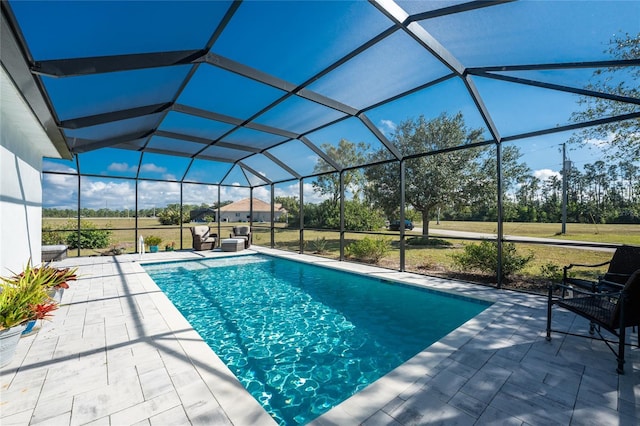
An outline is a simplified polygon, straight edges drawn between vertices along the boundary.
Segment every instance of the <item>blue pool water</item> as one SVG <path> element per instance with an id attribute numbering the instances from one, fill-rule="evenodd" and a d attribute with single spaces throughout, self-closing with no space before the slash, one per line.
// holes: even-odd
<path id="1" fill-rule="evenodd" d="M 488 307 L 489 303 L 411 287 L 269 256 L 253 255 L 236 257 L 145 265 L 146 271 L 203 338 L 233 372 L 245 387 L 279 423 L 284 425 L 305 424 L 386 374 Z"/>

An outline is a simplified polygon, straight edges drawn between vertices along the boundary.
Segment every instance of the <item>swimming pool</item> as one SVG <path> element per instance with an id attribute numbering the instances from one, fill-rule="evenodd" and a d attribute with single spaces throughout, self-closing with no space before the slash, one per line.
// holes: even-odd
<path id="1" fill-rule="evenodd" d="M 383 281 L 353 274 L 263 255 L 246 256 L 144 265 L 147 272 L 207 343 L 228 366 L 244 386 L 280 424 L 305 424 L 386 374 L 488 307 L 490 303 Z"/>

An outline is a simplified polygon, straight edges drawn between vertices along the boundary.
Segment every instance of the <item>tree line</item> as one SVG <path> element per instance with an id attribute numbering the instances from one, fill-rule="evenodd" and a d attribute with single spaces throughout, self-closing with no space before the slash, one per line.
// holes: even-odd
<path id="1" fill-rule="evenodd" d="M 428 121 L 423 117 L 407 120 L 399 125 L 392 139 L 393 144 L 403 153 L 437 152 L 405 160 L 405 217 L 423 221 L 423 235 L 428 236 L 429 222 L 437 218 L 448 220 L 496 221 L 498 217 L 498 187 L 496 150 L 494 146 L 478 144 L 481 140 L 481 129 L 467 129 L 462 114 L 443 115 Z M 567 170 L 567 220 L 571 222 L 604 223 L 640 223 L 640 167 L 632 161 L 624 160 L 614 164 L 601 160 L 585 165 L 582 171 L 573 166 Z M 562 174 L 554 174 L 545 179 L 538 179 L 523 160 L 517 145 L 502 146 L 501 159 L 503 202 L 503 221 L 560 222 L 562 218 Z M 343 172 L 342 185 L 347 196 L 345 200 L 345 228 L 349 230 L 371 230 L 379 228 L 384 221 L 398 219 L 400 215 L 400 165 L 394 161 L 358 168 L 351 168 Z M 304 204 L 304 225 L 313 228 L 339 229 L 340 177 L 338 173 L 329 173 L 317 177 L 313 183 L 314 190 L 327 199 L 319 204 Z M 379 162 L 389 157 L 385 148 L 368 154 L 368 146 L 362 142 L 356 143 L 343 139 L 336 145 L 325 144 L 321 147 L 333 161 L 346 166 Z M 299 225 L 298 197 L 278 197 L 277 201 L 288 209 L 291 226 Z M 326 163 L 319 161 L 315 171 L 320 173 L 326 170 Z M 474 145 L 461 150 L 466 145 Z"/>
<path id="2" fill-rule="evenodd" d="M 138 209 L 138 217 L 143 218 L 158 218 L 161 224 L 166 225 L 176 225 L 180 223 L 180 203 L 172 203 L 162 207 L 158 207 Z M 137 215 L 135 209 L 114 209 L 102 208 L 98 209 L 80 208 L 80 217 L 87 218 L 133 218 Z M 211 203 L 213 204 L 202 203 L 198 205 L 194 204 L 183 204 L 182 209 L 182 223 L 188 223 L 191 219 L 190 211 L 203 210 L 214 210 L 218 208 L 218 202 Z M 73 209 L 43 208 L 43 217 L 52 218 L 78 218 L 78 213 L 77 209 Z M 211 213 L 203 215 L 204 220 L 211 222 L 215 220 L 215 214 Z M 221 207 L 232 203 L 232 201 L 228 200 L 219 202 Z"/>
<path id="3" fill-rule="evenodd" d="M 575 167 L 569 169 L 567 175 L 567 221 L 577 223 L 640 223 L 640 167 L 630 161 L 622 161 L 617 164 L 610 164 L 601 160 L 591 164 L 585 164 L 582 171 Z M 544 180 L 528 175 L 521 180 L 520 185 L 513 197 L 505 202 L 505 220 L 533 222 L 560 222 L 562 215 L 562 176 L 551 176 Z"/>

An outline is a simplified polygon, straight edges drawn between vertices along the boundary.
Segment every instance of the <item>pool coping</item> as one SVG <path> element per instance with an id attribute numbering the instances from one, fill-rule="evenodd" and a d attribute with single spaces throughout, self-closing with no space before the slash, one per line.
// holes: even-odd
<path id="1" fill-rule="evenodd" d="M 233 373 L 172 303 L 166 294 L 161 290 L 144 269 L 144 264 L 153 264 L 184 261 L 187 259 L 174 259 L 165 261 L 144 260 L 136 263 L 134 267 L 140 274 L 141 281 L 158 309 L 163 313 L 168 326 L 180 340 L 185 352 L 192 361 L 195 368 L 230 420 L 234 424 L 276 424 L 272 418 L 244 387 Z M 253 254 L 249 251 L 241 252 L 220 252 L 215 258 L 242 256 Z M 205 260 L 213 258 L 207 257 L 199 259 L 191 259 L 187 261 Z M 207 365 L 207 370 L 198 366 Z"/>

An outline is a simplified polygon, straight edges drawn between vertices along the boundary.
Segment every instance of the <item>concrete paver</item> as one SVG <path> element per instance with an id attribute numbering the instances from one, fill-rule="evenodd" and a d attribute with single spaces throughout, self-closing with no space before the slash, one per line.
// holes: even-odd
<path id="1" fill-rule="evenodd" d="M 122 425 L 202 424 L 207 425 L 266 425 L 275 423 L 173 306 L 143 270 L 140 262 L 219 256 L 223 253 L 181 251 L 156 254 L 67 259 L 59 265 L 80 267 L 81 279 L 63 294 L 62 305 L 50 323 L 44 323 L 37 332 L 22 338 L 13 362 L 0 371 L 0 422 L 4 425 Z M 640 351 L 637 347 L 637 332 L 629 336 L 635 346 L 627 348 L 626 375 L 616 375 L 614 357 L 602 342 L 555 334 L 551 342 L 544 340 L 546 301 L 544 297 L 493 289 L 467 283 L 398 272 L 257 247 L 262 252 L 384 278 L 494 300 L 494 305 L 386 376 L 313 421 L 314 425 L 334 425 L 493 424 L 533 425 L 632 424 L 640 415 Z M 588 324 L 572 314 L 559 311 L 554 314 L 554 325 L 580 332 L 588 330 Z"/>

